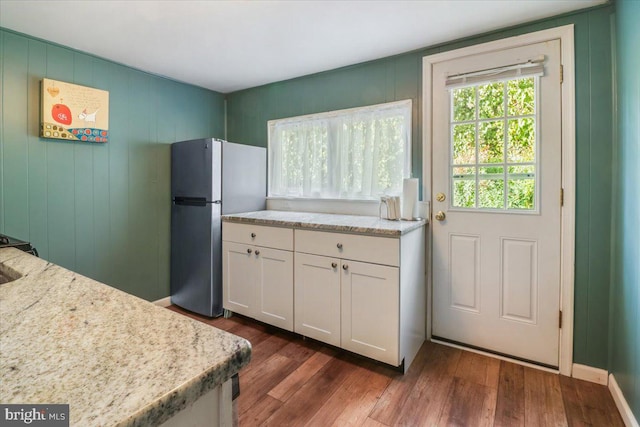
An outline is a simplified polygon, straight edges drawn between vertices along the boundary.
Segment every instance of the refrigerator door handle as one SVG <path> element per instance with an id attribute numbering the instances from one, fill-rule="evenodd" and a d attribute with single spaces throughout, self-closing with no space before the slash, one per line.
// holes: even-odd
<path id="1" fill-rule="evenodd" d="M 210 203 L 215 204 L 221 204 L 221 200 L 209 201 L 202 197 L 175 197 L 173 201 L 175 205 L 198 206 L 205 206 Z"/>
<path id="2" fill-rule="evenodd" d="M 195 197 L 176 197 L 173 201 L 175 205 L 194 206 L 205 206 L 208 204 L 221 204 L 221 200 L 208 201 L 204 198 Z"/>

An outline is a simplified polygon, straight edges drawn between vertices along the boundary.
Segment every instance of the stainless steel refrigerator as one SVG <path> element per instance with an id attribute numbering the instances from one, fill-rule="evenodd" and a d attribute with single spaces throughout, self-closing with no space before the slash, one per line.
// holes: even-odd
<path id="1" fill-rule="evenodd" d="M 221 215 L 266 209 L 266 149 L 214 139 L 199 139 L 171 144 L 171 194 L 172 200 L 171 223 L 171 261 L 170 278 L 171 302 L 190 311 L 211 317 L 222 315 L 222 264 Z"/>

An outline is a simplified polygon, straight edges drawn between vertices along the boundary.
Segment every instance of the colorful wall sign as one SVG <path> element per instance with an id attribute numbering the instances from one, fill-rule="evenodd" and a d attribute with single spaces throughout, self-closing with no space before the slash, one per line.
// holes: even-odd
<path id="1" fill-rule="evenodd" d="M 108 142 L 109 134 L 108 130 L 109 120 L 109 95 L 108 91 L 68 83 L 44 78 L 42 82 L 41 93 L 41 125 L 40 136 L 47 138 L 103 143 Z"/>

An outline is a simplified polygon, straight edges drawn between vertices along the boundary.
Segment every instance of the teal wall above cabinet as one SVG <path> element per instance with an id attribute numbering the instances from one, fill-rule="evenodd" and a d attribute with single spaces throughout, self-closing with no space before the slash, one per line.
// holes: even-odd
<path id="1" fill-rule="evenodd" d="M 574 23 L 575 41 L 576 87 L 577 182 L 576 231 L 574 362 L 606 369 L 608 360 L 608 341 L 611 228 L 612 150 L 612 110 L 611 17 L 614 8 L 609 5 L 470 38 L 401 55 L 237 92 L 227 95 L 227 117 L 228 136 L 230 140 L 250 141 L 257 145 L 267 146 L 267 120 L 412 98 L 413 104 L 412 167 L 414 176 L 422 176 L 422 60 L 423 56 L 503 38 Z"/>
<path id="2" fill-rule="evenodd" d="M 0 232 L 32 242 L 45 259 L 148 300 L 155 300 L 169 295 L 170 155 L 169 143 L 192 138 L 224 136 L 224 95 L 155 76 L 63 47 L 6 30 L 0 29 L 1 128 L 0 133 Z M 110 138 L 107 144 L 76 143 L 39 138 L 39 82 L 44 77 L 107 90 L 110 96 Z"/>

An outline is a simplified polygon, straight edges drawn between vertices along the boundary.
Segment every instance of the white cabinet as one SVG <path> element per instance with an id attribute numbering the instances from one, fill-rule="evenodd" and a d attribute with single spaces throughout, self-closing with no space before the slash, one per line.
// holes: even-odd
<path id="1" fill-rule="evenodd" d="M 338 347 L 396 366 L 404 365 L 406 371 L 425 339 L 426 298 L 425 293 L 425 228 L 419 227 L 400 236 L 387 237 L 223 222 L 223 290 L 224 308 Z"/>
<path id="2" fill-rule="evenodd" d="M 258 295 L 257 314 L 256 319 L 287 330 L 292 331 L 294 315 L 293 310 L 293 252 L 276 249 L 256 247 L 254 252 L 258 265 Z"/>
<path id="3" fill-rule="evenodd" d="M 396 366 L 401 363 L 399 351 L 399 312 L 400 308 L 399 299 L 399 269 L 394 267 L 351 261 L 342 261 L 341 300 L 341 347 L 350 351 Z"/>
<path id="4" fill-rule="evenodd" d="M 395 366 L 403 364 L 406 371 L 425 339 L 425 317 L 426 311 L 424 277 L 424 227 L 398 237 L 381 237 L 296 229 L 294 233 L 295 239 L 295 332 Z"/>
<path id="5" fill-rule="evenodd" d="M 295 291 L 295 331 L 305 336 L 337 346 L 341 346 L 340 331 L 340 302 L 341 296 L 339 264 L 341 260 L 301 253 L 295 253 L 295 277 L 294 281 Z"/>
<path id="6" fill-rule="evenodd" d="M 245 315 L 287 330 L 293 331 L 293 251 L 293 230 L 289 229 L 238 224 L 223 223 L 223 307 L 228 310 Z"/>
<path id="7" fill-rule="evenodd" d="M 256 288 L 258 272 L 252 250 L 248 245 L 231 242 L 223 241 L 223 308 L 251 317 L 255 317 L 257 300 L 256 297 Z"/>

